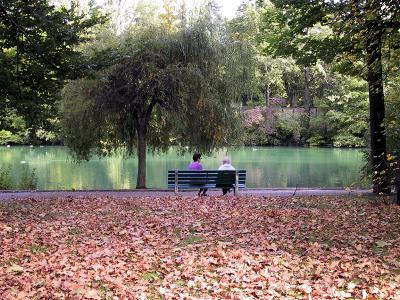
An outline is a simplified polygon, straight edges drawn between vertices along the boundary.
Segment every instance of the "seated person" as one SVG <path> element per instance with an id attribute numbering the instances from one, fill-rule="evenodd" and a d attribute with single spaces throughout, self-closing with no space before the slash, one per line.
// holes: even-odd
<path id="1" fill-rule="evenodd" d="M 224 156 L 226 157 L 223 157 L 222 164 L 218 169 L 219 170 L 235 170 L 235 169 L 231 164 L 230 158 L 228 156 Z M 226 193 L 230 191 L 230 188 L 222 188 L 223 194 L 223 195 L 228 194 Z"/>
<path id="2" fill-rule="evenodd" d="M 200 163 L 201 158 L 201 154 L 199 153 L 194 153 L 193 158 L 193 162 L 189 164 L 188 169 L 189 170 L 194 170 L 198 171 L 203 170 L 203 168 L 201 162 Z M 198 196 L 207 196 L 207 194 L 206 193 L 208 189 L 206 188 L 200 188 L 199 193 L 198 191 Z"/>

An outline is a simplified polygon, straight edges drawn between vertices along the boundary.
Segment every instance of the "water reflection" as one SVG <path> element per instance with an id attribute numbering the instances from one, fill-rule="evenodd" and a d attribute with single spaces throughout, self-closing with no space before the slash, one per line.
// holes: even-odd
<path id="1" fill-rule="evenodd" d="M 244 147 L 217 152 L 211 156 L 203 156 L 202 162 L 205 169 L 215 169 L 220 165 L 222 157 L 226 154 L 231 156 L 233 165 L 238 169 L 247 169 L 247 186 L 255 188 L 268 187 L 324 187 L 367 186 L 365 182 L 360 182 L 360 170 L 362 166 L 362 154 L 359 150 L 349 149 L 290 148 L 289 147 L 257 148 Z M 11 166 L 14 178 L 19 179 L 24 165 L 28 165 L 31 169 L 36 168 L 38 179 L 38 189 L 130 189 L 135 188 L 136 182 L 137 162 L 136 158 L 125 159 L 119 156 L 100 159 L 94 158 L 87 162 L 75 163 L 65 147 L 46 147 L 34 148 L 19 146 L 10 148 L 0 147 L 0 166 Z M 167 170 L 176 169 L 185 169 L 191 160 L 191 155 L 187 154 L 183 156 L 178 155 L 174 149 L 165 154 L 148 154 L 147 169 L 147 186 L 153 188 L 166 188 Z"/>

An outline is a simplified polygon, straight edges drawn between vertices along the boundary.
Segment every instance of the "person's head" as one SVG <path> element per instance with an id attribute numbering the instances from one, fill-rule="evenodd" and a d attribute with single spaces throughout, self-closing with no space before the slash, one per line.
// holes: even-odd
<path id="1" fill-rule="evenodd" d="M 222 160 L 223 164 L 230 164 L 231 162 L 229 157 L 228 156 L 224 156 Z"/>
<path id="2" fill-rule="evenodd" d="M 194 153 L 193 156 L 193 161 L 195 162 L 200 160 L 201 158 L 201 154 L 199 153 Z"/>

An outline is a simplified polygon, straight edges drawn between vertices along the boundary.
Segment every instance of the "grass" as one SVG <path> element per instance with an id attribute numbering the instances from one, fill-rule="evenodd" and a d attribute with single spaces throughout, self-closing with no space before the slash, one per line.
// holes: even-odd
<path id="1" fill-rule="evenodd" d="M 161 281 L 162 279 L 161 275 L 157 272 L 155 271 L 151 271 L 149 272 L 148 272 L 143 275 L 143 279 L 147 281 L 152 282 Z"/>
<path id="2" fill-rule="evenodd" d="M 198 236 L 191 234 L 186 237 L 186 238 L 181 241 L 180 245 L 181 247 L 185 247 L 191 245 L 198 244 L 204 242 L 204 238 L 200 237 L 202 236 Z"/>
<path id="3" fill-rule="evenodd" d="M 31 245 L 29 248 L 30 252 L 33 254 L 40 254 L 48 252 L 48 248 L 46 246 L 40 245 Z"/>

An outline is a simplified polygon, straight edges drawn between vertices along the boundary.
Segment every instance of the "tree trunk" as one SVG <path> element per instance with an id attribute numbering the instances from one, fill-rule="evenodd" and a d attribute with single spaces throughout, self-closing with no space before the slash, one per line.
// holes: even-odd
<path id="1" fill-rule="evenodd" d="M 266 87 L 265 95 L 266 99 L 266 107 L 268 108 L 270 105 L 270 84 L 267 84 Z"/>
<path id="2" fill-rule="evenodd" d="M 310 112 L 311 104 L 310 90 L 309 88 L 310 78 L 309 69 L 308 67 L 304 67 L 304 95 L 303 93 L 304 101 L 304 108 L 306 112 Z"/>
<path id="3" fill-rule="evenodd" d="M 397 167 L 395 176 L 396 188 L 397 191 L 396 202 L 397 205 L 400 205 L 400 168 L 400 151 L 397 155 Z"/>
<path id="4" fill-rule="evenodd" d="M 147 144 L 147 139 L 146 132 L 143 130 L 139 129 L 138 132 L 138 164 L 137 183 L 136 188 L 139 189 L 145 189 L 146 187 L 146 161 L 147 147 L 146 142 Z"/>
<path id="5" fill-rule="evenodd" d="M 385 108 L 383 87 L 382 66 L 381 41 L 382 32 L 375 28 L 371 24 L 367 33 L 366 42 L 367 61 L 368 71 L 369 100 L 370 108 L 370 132 L 372 164 L 373 191 L 376 193 L 390 193 L 390 186 L 386 176 L 384 174 L 383 178 L 378 178 L 383 175 L 386 168 L 386 143 L 385 128 L 383 127 L 383 123 L 385 116 Z"/>
<path id="6" fill-rule="evenodd" d="M 287 72 L 284 72 L 283 74 L 283 78 L 285 90 L 288 100 L 290 107 L 294 107 L 295 100 L 294 97 L 293 89 L 290 84 Z"/>
<path id="7" fill-rule="evenodd" d="M 292 96 L 291 103 L 290 107 L 296 107 L 297 105 L 296 106 L 297 100 L 297 92 L 292 92 Z"/>

